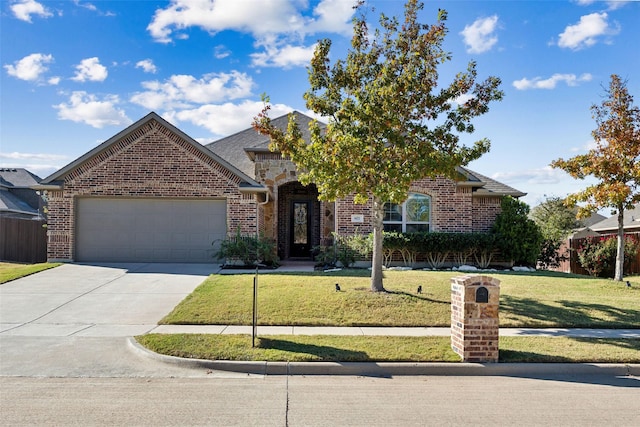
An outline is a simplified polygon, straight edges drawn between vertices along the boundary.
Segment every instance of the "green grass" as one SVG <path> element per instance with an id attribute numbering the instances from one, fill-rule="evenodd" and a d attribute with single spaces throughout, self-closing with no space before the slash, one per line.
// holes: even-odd
<path id="1" fill-rule="evenodd" d="M 251 348 L 251 337 L 247 335 L 152 334 L 136 337 L 141 344 L 158 353 L 187 358 L 214 360 L 271 361 L 305 362 L 310 361 L 371 362 L 458 362 L 461 358 L 450 349 L 450 339 L 446 337 L 410 337 L 316 336 L 259 336 L 257 348 Z M 612 363 L 640 363 L 640 339 L 581 339 L 561 337 L 548 338 L 536 337 L 502 337 L 500 341 L 500 362 L 515 362 Z"/>
<path id="2" fill-rule="evenodd" d="M 462 274 L 458 272 L 385 271 L 385 287 L 389 293 L 373 293 L 369 291 L 369 272 L 365 270 L 347 270 L 334 273 L 261 274 L 258 280 L 258 322 L 262 325 L 350 326 L 450 326 L 450 278 Z M 515 273 L 485 273 L 501 280 L 500 327 L 572 327 L 601 328 L 640 328 L 640 277 L 631 277 L 632 288 L 611 280 L 549 272 Z M 212 275 L 160 322 L 166 324 L 219 324 L 246 325 L 251 324 L 253 275 Z M 419 295 L 415 293 L 418 285 L 422 285 L 423 293 Z M 335 292 L 335 282 L 340 284 L 342 292 Z"/>
<path id="3" fill-rule="evenodd" d="M 0 262 L 0 284 L 4 283 L 23 277 L 48 269 L 59 266 L 59 263 L 48 263 L 28 264 L 24 264 L 8 262 Z"/>

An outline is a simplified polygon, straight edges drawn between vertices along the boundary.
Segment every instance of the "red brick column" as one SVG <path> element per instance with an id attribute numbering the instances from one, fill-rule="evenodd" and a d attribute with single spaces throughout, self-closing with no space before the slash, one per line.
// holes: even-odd
<path id="1" fill-rule="evenodd" d="M 498 317 L 500 280 L 486 276 L 473 275 L 467 275 L 451 278 L 451 348 L 466 362 L 498 362 L 499 352 L 499 321 Z"/>

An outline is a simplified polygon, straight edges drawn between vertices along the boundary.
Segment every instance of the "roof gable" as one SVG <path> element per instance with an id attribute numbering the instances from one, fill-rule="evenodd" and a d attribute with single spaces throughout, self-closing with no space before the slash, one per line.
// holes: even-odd
<path id="1" fill-rule="evenodd" d="M 250 152 L 262 152 L 269 151 L 270 138 L 257 132 L 254 128 L 251 127 L 232 135 L 213 142 L 206 145 L 207 148 L 237 167 L 250 177 L 255 175 L 254 165 L 252 160 L 247 153 Z M 301 132 L 303 137 L 306 141 L 310 141 L 309 123 L 315 119 L 294 110 L 292 113 L 283 115 L 272 120 L 272 124 L 279 129 L 286 130 L 289 120 L 289 115 L 293 114 Z M 319 125 L 324 126 L 320 121 Z"/>
<path id="2" fill-rule="evenodd" d="M 469 186 L 474 187 L 474 195 L 481 196 L 504 196 L 521 197 L 526 195 L 526 194 L 514 188 L 486 176 L 473 171 L 465 167 L 460 167 L 459 170 L 466 180 L 464 183 Z"/>
<path id="3" fill-rule="evenodd" d="M 75 160 L 41 181 L 43 185 L 50 184 L 54 184 L 62 180 L 67 176 L 80 168 L 89 161 L 106 152 L 113 146 L 129 139 L 133 139 L 144 134 L 149 125 L 156 124 L 164 128 L 170 133 L 181 139 L 191 146 L 198 152 L 207 158 L 211 159 L 241 181 L 240 186 L 245 187 L 262 187 L 259 183 L 222 158 L 205 147 L 152 111 L 146 116 Z"/>

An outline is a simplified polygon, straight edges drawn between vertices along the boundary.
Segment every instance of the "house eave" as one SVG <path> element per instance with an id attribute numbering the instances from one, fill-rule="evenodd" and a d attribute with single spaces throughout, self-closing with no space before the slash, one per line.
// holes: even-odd
<path id="1" fill-rule="evenodd" d="M 63 190 L 65 184 L 61 181 L 55 181 L 50 183 L 44 184 L 39 184 L 29 187 L 31 189 L 38 191 L 52 191 Z"/>
<path id="2" fill-rule="evenodd" d="M 263 186 L 259 186 L 243 184 L 239 184 L 241 185 L 238 188 L 239 192 L 244 193 L 268 193 L 269 191 L 268 187 Z"/>

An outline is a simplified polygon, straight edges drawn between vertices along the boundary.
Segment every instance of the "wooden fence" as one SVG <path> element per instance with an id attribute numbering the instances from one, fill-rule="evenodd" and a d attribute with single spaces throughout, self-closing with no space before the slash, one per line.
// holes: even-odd
<path id="1" fill-rule="evenodd" d="M 582 267 L 579 261 L 577 253 L 577 249 L 581 247 L 586 238 L 569 238 L 560 246 L 559 253 L 565 255 L 567 259 L 565 261 L 561 262 L 559 267 L 550 269 L 551 270 L 584 275 L 589 275 L 588 271 Z M 625 275 L 635 275 L 640 274 L 640 250 L 635 258 L 631 263 L 629 269 L 625 269 Z M 640 234 L 633 233 L 639 236 L 640 238 Z"/>
<path id="2" fill-rule="evenodd" d="M 47 262 L 47 236 L 46 229 L 42 226 L 46 223 L 42 220 L 35 220 L 0 217 L 0 260 L 29 263 Z"/>

